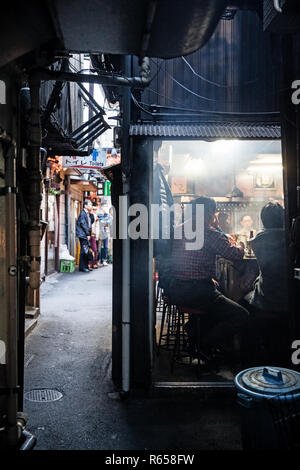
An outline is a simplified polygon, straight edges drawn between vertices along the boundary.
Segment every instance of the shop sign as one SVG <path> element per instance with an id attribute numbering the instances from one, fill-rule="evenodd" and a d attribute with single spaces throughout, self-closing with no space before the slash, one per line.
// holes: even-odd
<path id="1" fill-rule="evenodd" d="M 90 156 L 67 156 L 63 157 L 63 167 L 68 168 L 80 168 L 101 169 L 106 166 L 107 149 L 94 149 Z"/>
<path id="2" fill-rule="evenodd" d="M 106 181 L 104 182 L 100 182 L 98 183 L 97 196 L 111 196 L 111 183 L 110 181 Z"/>

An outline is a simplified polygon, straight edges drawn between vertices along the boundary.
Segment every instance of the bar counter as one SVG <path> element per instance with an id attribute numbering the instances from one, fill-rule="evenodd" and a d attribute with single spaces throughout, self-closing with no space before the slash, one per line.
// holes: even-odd
<path id="1" fill-rule="evenodd" d="M 221 292 L 226 296 L 234 301 L 238 301 L 246 295 L 252 288 L 253 284 L 259 273 L 258 265 L 255 256 L 245 256 L 241 261 L 231 261 L 221 257 L 217 258 L 217 280 L 219 284 Z"/>

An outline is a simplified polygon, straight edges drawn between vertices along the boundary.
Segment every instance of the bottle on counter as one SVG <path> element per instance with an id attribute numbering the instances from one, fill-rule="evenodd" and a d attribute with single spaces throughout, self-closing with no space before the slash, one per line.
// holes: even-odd
<path id="1" fill-rule="evenodd" d="M 248 241 L 247 239 L 247 250 L 246 255 L 250 257 L 253 256 L 254 256 L 253 250 L 252 249 L 250 240 L 253 238 L 254 234 L 254 233 L 251 229 L 250 233 L 250 237 Z"/>

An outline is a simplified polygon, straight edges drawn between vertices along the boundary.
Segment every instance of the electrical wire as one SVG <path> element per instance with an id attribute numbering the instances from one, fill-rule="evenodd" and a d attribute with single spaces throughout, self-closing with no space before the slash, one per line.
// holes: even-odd
<path id="1" fill-rule="evenodd" d="M 270 112 L 228 112 L 216 111 L 201 109 L 187 108 L 167 106 L 168 105 L 151 104 L 140 102 L 142 105 L 147 106 L 159 107 L 163 108 L 176 110 L 179 111 L 186 111 L 193 112 L 201 114 L 204 113 L 220 115 L 256 115 L 278 115 L 281 113 L 276 111 Z M 166 96 L 159 93 L 152 89 L 148 89 L 148 91 L 150 91 L 164 98 L 174 102 L 182 106 L 184 106 L 184 104 L 180 102 L 174 100 Z M 158 115 L 158 113 L 154 113 L 154 115 Z"/>
<path id="2" fill-rule="evenodd" d="M 217 86 L 217 87 L 226 88 L 230 87 L 230 86 L 217 83 L 207 79 L 201 75 L 197 73 L 191 65 L 185 58 L 186 57 L 181 56 L 181 58 L 186 64 L 190 69 L 194 75 L 198 77 L 202 80 L 210 84 Z"/>
<path id="3" fill-rule="evenodd" d="M 227 85 L 229 86 L 219 84 L 208 80 L 204 77 L 198 74 L 186 60 L 182 55 L 182 58 L 187 64 L 195 75 L 196 75 L 200 78 L 210 83 L 223 88 L 238 88 L 242 86 L 245 86 L 251 83 L 254 83 L 258 81 L 258 79 L 253 79 L 255 80 L 245 82 L 244 84 L 232 85 Z M 214 100 L 203 96 L 198 94 L 186 87 L 181 83 L 174 78 L 166 69 L 165 73 L 170 76 L 170 78 L 187 91 L 203 99 L 217 102 L 219 100 Z M 277 91 L 265 93 L 269 96 L 276 95 L 281 92 L 290 89 L 287 87 L 283 88 L 279 88 Z M 235 103 L 239 104 L 241 102 L 239 101 L 233 101 L 235 100 L 227 101 L 222 101 L 224 105 L 226 103 L 231 104 Z M 158 65 L 152 58 L 151 61 L 156 65 L 154 66 L 158 67 Z M 163 60 L 160 65 L 160 69 L 163 62 Z M 165 96 L 166 99 L 170 99 L 169 98 Z M 175 102 L 174 100 L 171 101 Z"/>
<path id="4" fill-rule="evenodd" d="M 156 78 L 160 71 L 163 64 L 163 61 L 162 61 L 156 73 L 150 80 L 149 84 L 151 84 L 154 79 Z M 151 59 L 155 64 L 157 67 L 158 67 L 156 63 Z"/>
<path id="5" fill-rule="evenodd" d="M 216 102 L 217 100 L 205 97 L 205 96 L 200 95 L 197 93 L 188 88 L 180 82 L 173 77 L 169 72 L 165 71 L 165 72 L 171 79 L 173 81 L 181 87 L 186 91 L 201 99 L 203 99 L 207 101 L 211 101 Z"/>
<path id="6" fill-rule="evenodd" d="M 132 93 L 131 92 L 131 97 L 136 106 L 140 109 L 147 114 L 151 115 L 152 116 L 156 114 L 154 113 L 153 113 L 143 108 L 136 99 Z"/>
<path id="7" fill-rule="evenodd" d="M 181 111 L 185 111 L 195 112 L 195 117 L 198 114 L 227 115 L 233 116 L 238 115 L 236 116 L 243 115 L 247 116 L 250 115 L 280 115 L 280 112 L 231 112 L 213 111 L 200 109 L 198 110 L 183 108 L 177 108 L 169 106 L 162 106 L 153 104 L 151 105 L 148 104 L 143 102 L 138 102 L 133 96 L 133 100 L 138 107 L 146 113 L 156 117 L 160 115 L 159 113 L 152 113 L 144 108 L 143 106 L 155 107 L 155 106 L 159 107 L 163 107 L 167 109 L 171 109 Z"/>
<path id="8" fill-rule="evenodd" d="M 279 112 L 233 112 L 205 110 L 201 109 L 201 110 L 194 110 L 201 114 L 206 113 L 204 114 L 227 115 L 266 115 L 279 115 Z M 203 96 L 199 95 L 178 82 L 169 72 L 165 71 L 168 76 L 173 80 L 185 89 L 191 93 L 203 99 L 216 102 L 218 100 L 213 100 Z M 131 92 L 131 97 L 136 106 L 140 108 L 144 112 L 152 116 L 156 116 L 159 114 L 152 113 L 144 108 L 140 104 L 133 95 Z M 167 99 L 171 99 L 166 96 L 160 94 L 151 89 L 147 89 L 152 91 Z M 75 67 L 70 64 L 74 70 L 78 73 Z M 157 67 L 159 66 L 152 60 L 153 64 L 154 62 Z M 162 60 L 160 67 L 160 69 L 163 63 Z M 175 109 L 170 107 L 166 107 L 170 109 Z M 184 111 L 186 109 L 180 109 Z M 157 75 L 159 71 L 155 74 Z M 143 105 L 147 105 L 146 103 Z M 175 102 L 174 100 L 171 101 Z M 154 106 L 156 105 L 151 105 Z"/>

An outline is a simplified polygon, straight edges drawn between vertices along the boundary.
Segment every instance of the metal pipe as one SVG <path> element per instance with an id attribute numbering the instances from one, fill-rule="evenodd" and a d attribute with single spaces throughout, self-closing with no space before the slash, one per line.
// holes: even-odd
<path id="1" fill-rule="evenodd" d="M 40 104 L 40 78 L 35 74 L 30 76 L 29 82 L 31 101 L 31 113 L 29 142 L 29 157 L 28 161 L 29 177 L 29 194 L 28 194 L 30 226 L 29 235 L 30 259 L 29 286 L 33 289 L 38 289 L 40 285 L 40 210 L 40 206 L 42 198 L 42 185 L 41 162 L 40 150 L 41 146 Z"/>
<path id="2" fill-rule="evenodd" d="M 34 447 L 37 441 L 37 437 L 25 429 L 23 429 L 22 432 L 22 437 L 25 438 L 25 442 L 21 445 L 20 450 L 24 451 L 25 450 L 32 450 Z"/>
<path id="3" fill-rule="evenodd" d="M 144 57 L 141 68 L 141 77 L 125 77 L 106 74 L 107 75 L 95 75 L 76 73 L 56 71 L 45 69 L 37 69 L 36 72 L 41 80 L 46 80 L 65 81 L 85 83 L 95 83 L 108 86 L 126 87 L 130 87 L 144 89 L 150 82 L 150 66 L 149 57 Z"/>
<path id="4" fill-rule="evenodd" d="M 129 88 L 123 91 L 122 103 L 123 107 L 122 158 L 122 168 L 124 176 L 123 187 L 124 202 L 121 208 L 121 223 L 123 231 L 122 250 L 122 390 L 121 394 L 126 397 L 130 391 L 130 361 L 131 363 L 130 352 L 131 347 L 130 338 L 130 327 L 131 317 L 130 310 L 131 306 L 130 301 L 130 278 L 131 274 L 130 263 L 130 239 L 128 235 L 128 224 L 129 222 L 128 213 L 130 189 L 129 170 L 130 165 L 129 160 L 129 135 L 130 113 L 130 108 L 131 102 Z M 130 75 L 131 60 L 130 56 L 124 56 L 124 70 L 126 75 Z"/>
<path id="5" fill-rule="evenodd" d="M 9 145 L 5 160 L 5 181 L 7 193 L 5 197 L 6 231 L 6 263 L 7 273 L 6 280 L 7 310 L 7 319 L 6 372 L 6 377 L 8 393 L 7 400 L 7 439 L 8 445 L 12 448 L 16 446 L 18 437 L 17 426 L 17 400 L 18 396 L 16 392 L 18 383 L 17 352 L 17 343 L 18 339 L 17 324 L 17 256 L 16 223 L 16 152 L 15 143 Z"/>
<path id="6" fill-rule="evenodd" d="M 282 8 L 280 7 L 279 0 L 273 0 L 273 4 L 276 11 L 280 13 L 282 13 Z"/>
<path id="7" fill-rule="evenodd" d="M 65 178 L 65 242 L 67 246 L 68 249 L 70 249 L 70 218 L 71 214 L 70 205 L 70 177 L 68 174 Z"/>

